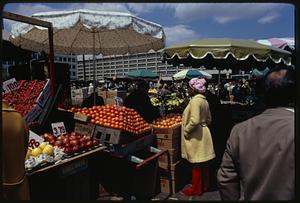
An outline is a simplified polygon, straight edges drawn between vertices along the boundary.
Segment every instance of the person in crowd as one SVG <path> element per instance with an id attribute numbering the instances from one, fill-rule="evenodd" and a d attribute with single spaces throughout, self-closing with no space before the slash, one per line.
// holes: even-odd
<path id="1" fill-rule="evenodd" d="M 149 85 L 144 81 L 142 80 L 137 82 L 137 89 L 135 90 L 127 96 L 124 100 L 124 101 L 123 105 L 129 108 L 133 108 L 134 109 L 140 114 L 142 118 L 144 118 L 146 122 L 150 123 L 160 116 L 158 107 L 153 106 L 148 95 Z"/>
<path id="2" fill-rule="evenodd" d="M 232 129 L 218 174 L 219 189 L 222 200 L 293 200 L 295 197 L 295 142 L 294 144 L 295 132 L 294 106 L 295 98 L 295 70 L 285 67 L 276 67 L 267 74 L 265 79 L 264 86 L 265 103 L 267 108 L 264 112 L 250 119 L 238 124 Z"/>
<path id="3" fill-rule="evenodd" d="M 15 109 L 8 105 L 7 101 L 3 100 L 2 103 L 2 143 L 3 157 L 2 164 L 2 189 L 3 195 L 2 199 L 7 200 L 30 200 L 29 186 L 28 181 L 26 176 L 25 165 L 25 157 L 27 152 L 28 146 L 29 132 L 27 127 L 25 121 L 19 113 L 15 111 Z"/>
<path id="4" fill-rule="evenodd" d="M 83 100 L 82 105 L 81 103 L 81 107 L 88 107 L 99 106 L 103 106 L 104 104 L 104 100 L 101 95 L 100 97 L 97 93 L 98 92 L 93 92 L 90 96 Z M 95 105 L 94 102 L 94 96 L 95 98 Z"/>
<path id="5" fill-rule="evenodd" d="M 208 126 L 211 122 L 211 115 L 208 103 L 204 95 L 206 91 L 205 79 L 192 78 L 189 82 L 189 93 L 192 98 L 183 113 L 182 123 L 181 142 L 181 152 L 182 158 L 186 159 L 192 166 L 192 185 L 188 188 L 183 191 L 183 194 L 188 196 L 193 195 L 201 195 L 209 189 L 209 168 L 208 161 L 209 161 L 215 158 L 215 156 L 211 134 Z"/>
<path id="6" fill-rule="evenodd" d="M 168 88 L 168 87 L 167 83 L 164 84 L 159 87 L 159 89 L 158 94 L 162 96 L 165 96 L 171 94 L 171 92 Z"/>

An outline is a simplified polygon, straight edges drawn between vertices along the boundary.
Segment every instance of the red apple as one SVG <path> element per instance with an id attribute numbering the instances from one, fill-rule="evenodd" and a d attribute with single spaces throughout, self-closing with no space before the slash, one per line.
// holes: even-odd
<path id="1" fill-rule="evenodd" d="M 79 142 L 81 143 L 85 143 L 86 142 L 84 138 L 80 138 Z"/>
<path id="2" fill-rule="evenodd" d="M 80 146 L 80 150 L 85 150 L 86 146 L 85 143 L 81 143 Z"/>
<path id="3" fill-rule="evenodd" d="M 80 151 L 79 150 L 79 145 L 75 145 L 75 147 L 74 145 L 72 149 L 73 151 L 74 152 Z"/>
<path id="4" fill-rule="evenodd" d="M 65 143 L 65 145 L 69 143 L 70 139 L 69 141 L 69 138 L 64 138 L 62 141 L 64 145 Z"/>
<path id="5" fill-rule="evenodd" d="M 64 153 L 65 153 L 69 155 L 73 153 L 73 149 L 69 147 L 67 147 L 64 149 Z"/>
<path id="6" fill-rule="evenodd" d="M 99 145 L 99 141 L 94 139 L 93 138 L 92 143 L 95 147 L 96 146 Z"/>
<path id="7" fill-rule="evenodd" d="M 76 136 L 74 135 L 72 135 L 68 138 L 71 140 L 75 140 L 76 138 Z"/>
<path id="8" fill-rule="evenodd" d="M 71 132 L 70 135 L 72 136 L 76 136 L 76 133 L 75 132 Z"/>
<path id="9" fill-rule="evenodd" d="M 71 140 L 70 143 L 72 146 L 75 146 L 79 144 L 80 143 L 76 140 Z"/>
<path id="10" fill-rule="evenodd" d="M 56 140 L 55 142 L 55 140 L 51 140 L 50 139 L 49 144 L 54 145 L 55 145 Z"/>
<path id="11" fill-rule="evenodd" d="M 63 135 L 59 136 L 58 135 L 57 140 L 62 140 L 66 137 Z"/>
<path id="12" fill-rule="evenodd" d="M 61 140 L 57 140 L 54 145 L 60 147 L 61 147 L 63 143 L 62 142 Z"/>
<path id="13" fill-rule="evenodd" d="M 86 134 L 83 138 L 87 141 L 90 141 L 91 139 L 91 137 L 90 136 L 86 136 Z"/>
<path id="14" fill-rule="evenodd" d="M 92 141 L 88 141 L 86 144 L 86 147 L 89 148 L 93 146 L 93 145 Z"/>

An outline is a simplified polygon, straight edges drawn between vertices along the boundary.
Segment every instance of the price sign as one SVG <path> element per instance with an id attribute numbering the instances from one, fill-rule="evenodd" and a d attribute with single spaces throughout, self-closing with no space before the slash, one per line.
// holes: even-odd
<path id="1" fill-rule="evenodd" d="M 63 122 L 56 122 L 58 123 L 53 123 L 51 124 L 53 133 L 54 136 L 58 136 L 64 134 L 66 134 L 67 133 Z"/>
<path id="2" fill-rule="evenodd" d="M 35 148 L 39 147 L 39 146 L 44 140 L 44 139 L 32 131 L 29 130 L 29 139 L 28 146 L 32 148 L 32 149 Z"/>
<path id="3" fill-rule="evenodd" d="M 10 79 L 6 81 L 3 82 L 3 87 L 4 93 L 7 93 L 15 90 L 19 88 L 18 82 L 17 82 L 15 78 L 11 78 L 13 79 Z"/>

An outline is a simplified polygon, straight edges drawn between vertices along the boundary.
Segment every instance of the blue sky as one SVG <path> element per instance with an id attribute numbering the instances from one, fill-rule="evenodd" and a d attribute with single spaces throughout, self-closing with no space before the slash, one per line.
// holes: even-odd
<path id="1" fill-rule="evenodd" d="M 252 39 L 256 40 L 277 37 L 295 37 L 294 10 L 294 5 L 290 4 L 274 3 L 11 3 L 4 6 L 4 10 L 28 16 L 30 16 L 34 13 L 41 12 L 59 10 L 70 10 L 83 9 L 111 11 L 128 12 L 142 18 L 159 24 L 163 26 L 166 36 L 166 46 L 196 39 L 211 37 L 224 37 L 246 39 Z M 4 20 L 4 30 L 10 32 L 10 28 L 13 21 Z"/>

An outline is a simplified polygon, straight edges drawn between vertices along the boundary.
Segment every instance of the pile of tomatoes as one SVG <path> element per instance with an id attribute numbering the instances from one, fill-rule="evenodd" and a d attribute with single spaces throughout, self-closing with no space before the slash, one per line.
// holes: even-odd
<path id="1" fill-rule="evenodd" d="M 43 89 L 47 81 L 45 80 L 42 81 L 38 80 L 27 81 L 25 80 L 19 80 L 18 83 L 19 88 L 11 92 L 3 94 L 3 99 L 7 100 L 9 105 L 11 106 L 18 112 L 23 116 L 26 116 L 32 109 L 36 104 L 36 100 Z"/>
<path id="2" fill-rule="evenodd" d="M 182 118 L 180 114 L 171 114 L 167 115 L 167 116 L 163 118 L 159 118 L 153 122 L 153 127 L 156 128 L 170 128 L 180 125 L 182 121 Z"/>
<path id="3" fill-rule="evenodd" d="M 121 106 L 117 106 L 96 106 L 89 108 L 83 107 L 85 108 L 72 108 L 68 111 L 75 113 L 80 113 L 85 115 L 91 117 L 91 121 L 90 122 L 96 125 L 102 126 L 104 127 L 117 129 L 126 131 L 132 133 L 136 134 L 140 134 L 150 130 L 150 125 L 133 109 Z"/>

